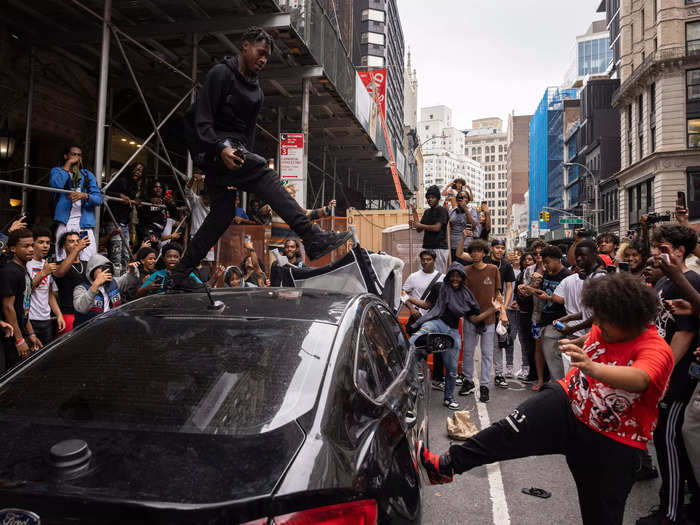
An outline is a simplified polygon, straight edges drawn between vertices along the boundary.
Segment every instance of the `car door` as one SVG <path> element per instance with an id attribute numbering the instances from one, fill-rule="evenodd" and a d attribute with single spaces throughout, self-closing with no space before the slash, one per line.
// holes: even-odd
<path id="1" fill-rule="evenodd" d="M 412 348 L 406 335 L 394 314 L 381 304 L 377 304 L 375 307 L 384 326 L 389 335 L 390 342 L 395 346 L 395 352 L 402 357 L 406 373 L 404 381 L 404 391 L 407 395 L 407 403 L 403 415 L 404 419 L 411 430 L 410 434 L 414 441 L 420 439 L 427 441 L 427 399 L 428 391 L 426 387 L 428 375 L 426 361 L 418 357 L 417 353 Z"/>

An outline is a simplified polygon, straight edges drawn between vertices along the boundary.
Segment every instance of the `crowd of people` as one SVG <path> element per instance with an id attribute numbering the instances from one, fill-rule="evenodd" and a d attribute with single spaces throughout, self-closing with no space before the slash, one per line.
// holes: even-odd
<path id="1" fill-rule="evenodd" d="M 16 218 L 0 236 L 4 241 L 4 253 L 0 259 L 0 295 L 3 305 L 0 321 L 3 338 L 3 350 L 0 354 L 0 373 L 4 372 L 72 328 L 125 302 L 165 291 L 167 278 L 177 267 L 184 255 L 184 244 L 195 236 L 210 211 L 209 195 L 205 189 L 206 175 L 198 168 L 184 187 L 183 200 L 178 204 L 171 189 L 162 180 L 145 177 L 143 164 L 138 163 L 100 191 L 93 173 L 82 167 L 82 150 L 73 144 L 65 149 L 61 164 L 50 171 L 50 186 L 59 190 L 52 199 L 53 221 L 34 216 L 29 229 L 26 216 Z M 225 266 L 215 261 L 213 248 L 189 273 L 188 280 L 195 289 L 206 283 L 211 287 L 265 287 L 271 284 L 267 261 L 263 254 L 257 254 L 253 241 L 246 237 L 243 243 L 243 255 L 236 265 Z M 255 225 L 277 224 L 281 220 L 270 207 L 252 197 L 247 211 L 243 209 L 237 194 L 232 224 Z M 280 227 L 275 244 L 288 263 L 297 267 L 305 267 L 303 245 L 292 230 Z M 322 209 L 303 210 L 309 220 L 330 216 L 336 203 L 332 201 Z M 95 238 L 96 210 L 98 206 L 102 206 L 101 234 Z M 105 205 L 105 196 L 113 197 Z M 189 231 L 189 239 L 182 238 Z"/>
<path id="2" fill-rule="evenodd" d="M 483 240 L 489 208 L 469 205 L 471 193 L 461 180 L 442 191 L 434 185 L 426 191 L 427 208 L 420 221 L 414 212 L 411 225 L 424 234 L 420 259 L 421 269 L 407 277 L 403 287 L 412 341 L 425 332 L 451 334 L 455 346 L 441 354 L 433 354 L 433 389 L 443 391 L 444 406 L 454 411 L 460 409 L 459 397 L 475 393 L 475 350 L 480 348 L 479 402 L 489 402 L 492 377 L 496 387 L 507 389 L 515 382 L 530 384 L 535 394 L 505 418 L 441 455 L 434 454 L 420 444 L 417 451 L 432 483 L 443 483 L 478 465 L 533 455 L 564 454 L 577 485 L 583 520 L 586 524 L 622 523 L 625 501 L 634 481 L 662 476 L 658 507 L 636 521 L 638 525 L 700 523 L 700 386 L 700 353 L 698 337 L 700 310 L 700 248 L 695 231 L 689 225 L 687 209 L 678 204 L 674 223 L 653 224 L 648 216 L 642 217 L 639 230 L 620 240 L 615 234 L 578 230 L 569 247 L 536 240 L 525 249 L 506 250 L 504 239 Z M 514 340 L 520 341 L 522 367 L 514 371 Z M 646 449 L 647 442 L 654 440 L 658 471 Z"/>

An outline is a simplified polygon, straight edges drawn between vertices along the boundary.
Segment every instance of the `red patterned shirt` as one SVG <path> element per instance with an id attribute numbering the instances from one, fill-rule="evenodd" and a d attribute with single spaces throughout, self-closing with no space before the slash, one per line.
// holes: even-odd
<path id="1" fill-rule="evenodd" d="M 620 343 L 607 343 L 603 340 L 600 328 L 594 324 L 583 348 L 594 362 L 618 366 L 630 366 L 644 370 L 649 376 L 652 382 L 644 392 L 631 392 L 610 386 L 594 378 L 589 377 L 575 367 L 559 382 L 570 398 L 573 413 L 584 424 L 606 436 L 627 445 L 642 449 L 646 448 L 646 442 L 650 440 L 658 418 L 657 404 L 663 395 L 673 368 L 673 357 L 670 347 L 659 335 L 654 325 L 648 325 L 647 329 L 635 339 Z"/>

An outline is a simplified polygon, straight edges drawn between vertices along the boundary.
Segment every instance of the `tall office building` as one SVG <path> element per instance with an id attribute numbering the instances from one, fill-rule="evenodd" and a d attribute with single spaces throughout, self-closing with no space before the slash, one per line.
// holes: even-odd
<path id="1" fill-rule="evenodd" d="M 565 75 L 564 84 L 566 88 L 581 87 L 588 78 L 601 75 L 607 76 L 608 67 L 612 60 L 612 51 L 610 45 L 610 37 L 604 20 L 598 20 L 593 22 L 585 34 L 576 37 L 576 42 L 572 50 L 570 64 Z"/>
<path id="2" fill-rule="evenodd" d="M 478 202 L 484 199 L 484 170 L 481 164 L 465 155 L 464 133 L 452 126 L 452 116 L 450 108 L 443 106 L 421 108 L 421 120 L 418 124 L 418 131 L 422 144 L 421 148 L 423 157 L 423 185 L 425 189 L 432 185 L 437 185 L 442 189 L 456 178 L 463 178 L 474 192 L 474 201 Z M 421 194 L 418 199 L 424 199 Z"/>
<path id="3" fill-rule="evenodd" d="M 529 222 L 538 221 L 540 212 L 549 210 L 550 218 L 549 223 L 540 221 L 539 230 L 557 230 L 561 228 L 559 221 L 561 214 L 558 210 L 563 209 L 564 185 L 564 133 L 569 124 L 578 119 L 579 108 L 576 89 L 561 90 L 555 87 L 549 87 L 546 91 L 530 121 L 529 140 Z"/>
<path id="4" fill-rule="evenodd" d="M 620 86 L 614 95 L 612 103 L 619 111 L 621 134 L 621 170 L 618 174 L 620 226 L 622 233 L 637 226 L 643 213 L 673 211 L 678 191 L 686 191 L 691 221 L 700 220 L 700 89 L 700 6 L 698 0 L 629 0 L 620 4 Z"/>
<path id="5" fill-rule="evenodd" d="M 508 238 L 513 245 L 517 245 L 521 233 L 527 230 L 528 217 L 526 213 L 524 222 L 525 228 L 521 219 L 522 212 L 525 207 L 525 194 L 528 190 L 529 148 L 529 126 L 531 115 L 517 116 L 511 113 L 508 118 L 507 134 L 507 153 L 506 168 L 507 190 L 507 206 L 506 210 Z"/>
<path id="6" fill-rule="evenodd" d="M 609 35 L 610 48 L 611 52 L 610 57 L 610 61 L 607 69 L 608 75 L 611 79 L 615 79 L 619 78 L 620 52 L 620 0 L 602 0 L 596 12 L 606 13 L 606 25 Z"/>
<path id="7" fill-rule="evenodd" d="M 393 148 L 403 150 L 402 142 L 404 119 L 403 115 L 404 97 L 404 38 L 396 0 L 355 0 L 354 4 L 354 26 L 353 63 L 359 69 L 387 68 L 386 101 L 386 120 Z"/>
<path id="8" fill-rule="evenodd" d="M 492 234 L 504 238 L 507 233 L 507 185 L 507 161 L 508 139 L 507 135 L 502 129 L 503 123 L 500 118 L 486 118 L 472 121 L 472 129 L 464 130 L 464 155 L 481 164 L 484 170 L 484 197 L 491 211 L 492 227 Z"/>
<path id="9" fill-rule="evenodd" d="M 407 62 L 404 71 L 404 122 L 403 145 L 406 161 L 406 169 L 405 178 L 413 192 L 419 195 L 424 193 L 422 181 L 422 156 L 420 151 L 420 141 L 417 128 L 418 122 L 418 82 L 416 70 L 413 67 L 410 50 L 408 51 Z"/>

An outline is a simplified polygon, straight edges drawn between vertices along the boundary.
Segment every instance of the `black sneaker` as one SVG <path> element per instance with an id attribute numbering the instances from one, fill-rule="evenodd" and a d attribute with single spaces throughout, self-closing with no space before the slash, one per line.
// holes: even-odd
<path id="1" fill-rule="evenodd" d="M 352 231 L 340 232 L 325 232 L 316 225 L 314 225 L 309 233 L 305 235 L 303 241 L 306 254 L 310 260 L 316 260 L 331 252 L 335 249 L 342 246 L 352 239 Z"/>
<path id="2" fill-rule="evenodd" d="M 653 461 L 651 457 L 648 452 L 642 451 L 639 457 L 640 461 L 639 466 L 635 471 L 635 481 L 643 481 L 650 480 L 658 478 L 659 474 L 655 466 L 653 465 Z"/>
<path id="3" fill-rule="evenodd" d="M 682 523 L 682 521 L 678 520 L 672 520 L 666 517 L 665 512 L 661 508 L 661 506 L 652 507 L 650 514 L 646 516 L 640 518 L 636 521 L 636 525 L 672 525 Z"/>
<path id="4" fill-rule="evenodd" d="M 445 384 L 444 381 L 435 381 L 435 380 L 431 382 L 432 389 L 442 391 L 444 391 Z"/>
<path id="5" fill-rule="evenodd" d="M 189 292 L 200 292 L 204 291 L 203 284 L 195 282 L 189 275 L 190 271 L 186 274 L 176 268 L 171 271 L 167 271 L 163 285 L 163 291 L 166 293 Z"/>
<path id="6" fill-rule="evenodd" d="M 484 386 L 480 386 L 480 394 L 479 401 L 485 403 L 489 401 L 489 391 L 488 387 Z"/>
<path id="7" fill-rule="evenodd" d="M 507 382 L 504 377 L 505 376 L 497 375 L 494 380 L 495 385 L 498 387 L 506 389 L 510 387 L 509 386 Z"/>
<path id="8" fill-rule="evenodd" d="M 422 440 L 416 441 L 416 456 L 425 470 L 432 485 L 449 483 L 453 481 L 454 472 L 448 461 L 448 456 L 439 456 L 429 451 L 425 446 Z"/>
<path id="9" fill-rule="evenodd" d="M 465 378 L 463 384 L 460 389 L 458 393 L 460 396 L 464 396 L 469 395 L 475 391 L 475 384 L 471 381 Z"/>
<path id="10" fill-rule="evenodd" d="M 447 399 L 443 401 L 444 406 L 451 410 L 458 410 L 460 406 L 454 399 Z"/>

